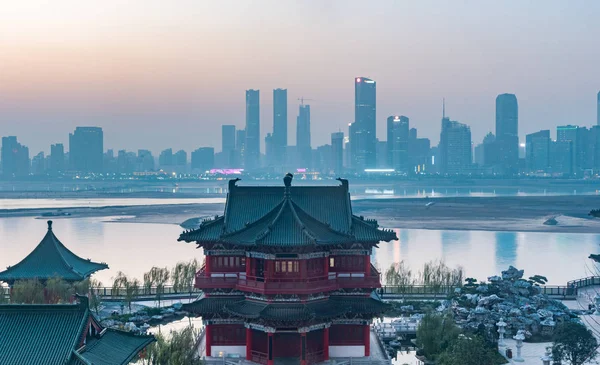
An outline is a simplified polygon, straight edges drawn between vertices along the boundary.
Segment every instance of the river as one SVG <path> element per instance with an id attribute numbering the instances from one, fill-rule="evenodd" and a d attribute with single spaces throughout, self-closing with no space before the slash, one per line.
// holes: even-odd
<path id="1" fill-rule="evenodd" d="M 492 275 L 498 274 L 510 265 L 526 270 L 526 276 L 541 275 L 547 276 L 551 285 L 565 285 L 567 281 L 594 274 L 594 267 L 587 257 L 591 253 L 600 252 L 600 234 L 472 231 L 459 231 L 404 229 L 395 229 L 400 240 L 388 243 L 382 242 L 375 251 L 372 261 L 383 271 L 393 263 L 403 261 L 416 273 L 428 261 L 442 259 L 451 267 L 462 266 L 467 276 L 483 280 Z M 122 271 L 128 275 L 139 278 L 153 266 L 172 267 L 179 261 L 185 261 L 195 258 L 202 262 L 203 252 L 191 243 L 177 242 L 177 238 L 182 229 L 176 225 L 167 224 L 127 223 L 115 221 L 118 217 L 97 217 L 93 218 L 77 218 L 55 219 L 53 227 L 55 234 L 67 247 L 80 256 L 109 264 L 110 269 L 97 272 L 94 276 L 108 286 L 118 271 Z M 29 217 L 0 218 L 0 268 L 18 263 L 23 258 L 37 245 L 46 232 L 46 221 Z"/>

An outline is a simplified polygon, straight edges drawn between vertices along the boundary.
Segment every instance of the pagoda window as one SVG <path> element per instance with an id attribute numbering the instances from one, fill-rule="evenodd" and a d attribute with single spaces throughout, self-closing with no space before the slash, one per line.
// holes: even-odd
<path id="1" fill-rule="evenodd" d="M 318 259 L 313 259 L 307 260 L 307 269 L 308 275 L 309 277 L 320 276 L 324 275 L 324 263 L 326 262 L 327 258 L 316 258 Z"/>
<path id="2" fill-rule="evenodd" d="M 349 255 L 347 256 L 340 256 L 330 257 L 330 271 L 335 272 L 364 272 L 365 264 L 365 256 L 359 255 Z"/>
<path id="3" fill-rule="evenodd" d="M 297 277 L 300 272 L 300 265 L 299 261 L 295 260 L 276 260 L 274 263 L 274 277 Z"/>
<path id="4" fill-rule="evenodd" d="M 212 272 L 244 272 L 246 264 L 246 257 L 238 256 L 210 256 L 210 266 Z"/>

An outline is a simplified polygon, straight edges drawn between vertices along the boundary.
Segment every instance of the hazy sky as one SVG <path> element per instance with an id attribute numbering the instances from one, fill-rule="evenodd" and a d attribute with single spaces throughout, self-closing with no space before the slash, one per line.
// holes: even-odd
<path id="1" fill-rule="evenodd" d="M 439 141 L 442 97 L 446 98 L 448 116 L 471 125 L 474 143 L 479 143 L 486 132 L 494 130 L 495 95 L 506 92 L 516 93 L 520 110 L 519 131 L 521 136 L 540 129 L 552 129 L 561 124 L 594 125 L 596 118 L 596 95 L 600 87 L 600 1 L 441 1 L 281 1 L 254 1 L 54 0 L 3 1 L 0 7 L 0 135 L 16 135 L 33 152 L 49 150 L 50 143 L 68 143 L 68 134 L 78 125 L 94 125 L 104 127 L 106 148 L 135 150 L 144 147 L 156 152 L 167 147 L 190 150 L 204 145 L 220 148 L 220 124 L 233 124 L 243 128 L 245 121 L 244 89 L 261 89 L 261 136 L 272 131 L 272 89 L 288 88 L 289 144 L 294 144 L 298 97 L 310 98 L 313 147 L 330 142 L 330 133 L 340 128 L 347 134 L 347 123 L 353 120 L 354 76 L 369 76 L 377 81 L 377 135 L 385 140 L 385 118 L 392 114 L 405 114 L 421 136 Z"/>

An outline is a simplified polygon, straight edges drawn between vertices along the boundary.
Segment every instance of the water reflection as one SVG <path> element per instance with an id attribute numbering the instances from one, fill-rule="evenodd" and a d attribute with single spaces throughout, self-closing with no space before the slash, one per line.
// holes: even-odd
<path id="1" fill-rule="evenodd" d="M 513 232 L 495 232 L 495 239 L 496 272 L 498 273 L 506 268 L 511 265 L 516 265 L 517 251 L 517 233 Z"/>

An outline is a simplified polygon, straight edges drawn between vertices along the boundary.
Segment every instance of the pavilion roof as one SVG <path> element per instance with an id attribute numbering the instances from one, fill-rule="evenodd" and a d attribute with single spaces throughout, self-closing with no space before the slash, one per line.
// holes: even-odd
<path id="1" fill-rule="evenodd" d="M 88 302 L 86 297 L 79 297 L 81 303 L 73 304 L 20 304 L 0 305 L 0 352 L 3 365 L 37 364 L 52 365 L 78 364 L 93 365 L 121 365 L 126 364 L 133 358 L 146 346 L 155 340 L 153 336 L 136 336 L 109 329 L 104 331 L 88 309 Z M 88 336 L 88 328 L 92 325 L 98 329 L 98 335 L 94 337 Z M 84 341 L 88 342 L 85 347 L 81 346 Z"/>
<path id="2" fill-rule="evenodd" d="M 390 230 L 381 230 L 375 220 L 369 220 L 353 215 L 347 181 L 343 179 L 340 186 L 291 186 L 291 177 L 286 177 L 284 186 L 236 186 L 236 180 L 231 180 L 224 215 L 203 222 L 198 229 L 187 231 L 181 234 L 179 240 L 189 242 L 196 241 L 200 244 L 207 242 L 220 242 L 244 245 L 283 246 L 327 245 L 360 242 L 365 242 L 375 244 L 381 241 L 389 241 L 397 239 L 396 234 Z"/>
<path id="3" fill-rule="evenodd" d="M 224 312 L 245 319 L 262 319 L 282 322 L 289 321 L 300 321 L 316 319 L 327 319 L 339 317 L 349 313 L 355 314 L 378 315 L 385 311 L 388 305 L 377 298 L 371 297 L 343 296 L 333 296 L 327 299 L 317 300 L 304 303 L 298 302 L 268 302 L 250 299 L 237 296 L 226 298 L 207 297 L 184 306 L 185 310 L 200 315 L 213 314 Z"/>
<path id="4" fill-rule="evenodd" d="M 35 279 L 46 280 L 53 277 L 59 277 L 67 281 L 79 281 L 88 277 L 93 273 L 99 270 L 107 269 L 108 265 L 104 263 L 96 263 L 88 259 L 84 259 L 76 255 L 64 246 L 54 234 L 52 228 L 52 221 L 48 221 L 48 231 L 41 241 L 32 252 L 16 265 L 10 266 L 4 271 L 0 272 L 0 281 L 11 282 L 18 280 Z"/>

